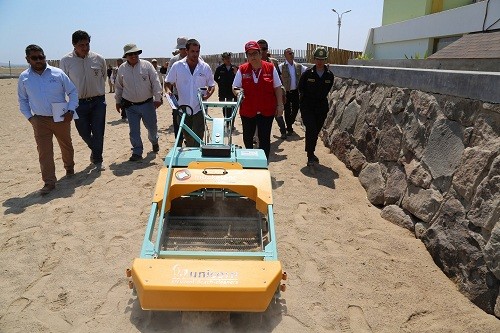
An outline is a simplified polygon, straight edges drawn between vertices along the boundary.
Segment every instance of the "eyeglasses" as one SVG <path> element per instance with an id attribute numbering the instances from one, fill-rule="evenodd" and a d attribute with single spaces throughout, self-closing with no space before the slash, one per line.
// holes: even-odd
<path id="1" fill-rule="evenodd" d="M 294 52 L 287 52 L 288 55 L 294 55 Z"/>
<path id="2" fill-rule="evenodd" d="M 249 57 L 254 57 L 259 55 L 259 52 L 257 51 L 255 52 L 248 52 L 247 55 Z"/>
<path id="3" fill-rule="evenodd" d="M 30 56 L 29 58 L 33 61 L 41 61 L 46 59 L 46 56 L 44 55 L 41 55 L 37 56 Z"/>

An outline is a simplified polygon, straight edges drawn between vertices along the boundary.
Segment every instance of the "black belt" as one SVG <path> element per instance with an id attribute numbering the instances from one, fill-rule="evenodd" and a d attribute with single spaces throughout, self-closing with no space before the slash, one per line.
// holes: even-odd
<path id="1" fill-rule="evenodd" d="M 153 97 L 151 97 L 146 100 L 139 102 L 133 102 L 129 101 L 124 98 L 122 98 L 122 103 L 125 102 L 125 105 L 129 106 L 136 105 L 141 105 L 149 102 L 153 100 Z"/>
<path id="2" fill-rule="evenodd" d="M 97 95 L 99 96 L 95 96 L 86 98 L 79 99 L 79 103 L 90 102 L 91 102 L 104 97 L 104 95 Z"/>

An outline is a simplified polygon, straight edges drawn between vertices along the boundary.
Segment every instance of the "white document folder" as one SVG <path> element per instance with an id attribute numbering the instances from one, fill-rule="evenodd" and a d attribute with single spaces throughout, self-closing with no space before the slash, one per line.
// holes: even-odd
<path id="1" fill-rule="evenodd" d="M 67 102 L 63 102 L 61 103 L 52 103 L 52 110 L 53 118 L 54 122 L 60 122 L 64 120 L 64 115 L 68 110 L 68 104 Z"/>
<path id="2" fill-rule="evenodd" d="M 60 103 L 52 103 L 52 110 L 53 118 L 54 122 L 60 122 L 64 120 L 64 114 L 68 112 L 68 103 L 66 102 L 62 102 Z M 73 114 L 73 119 L 79 119 L 78 114 L 77 116 L 76 110 Z"/>

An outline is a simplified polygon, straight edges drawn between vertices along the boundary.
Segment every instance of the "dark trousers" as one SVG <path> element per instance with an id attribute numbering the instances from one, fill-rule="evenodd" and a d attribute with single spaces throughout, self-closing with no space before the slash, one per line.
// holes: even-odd
<path id="1" fill-rule="evenodd" d="M 103 153 L 103 148 L 105 128 L 106 109 L 105 96 L 101 96 L 89 101 L 80 100 L 79 105 L 76 110 L 79 119 L 75 119 L 75 125 L 80 136 L 91 150 L 94 163 L 102 163 L 103 159 L 102 155 Z"/>
<path id="2" fill-rule="evenodd" d="M 323 125 L 326 119 L 328 111 L 328 103 L 321 103 L 314 105 L 301 107 L 301 113 L 302 119 L 306 129 L 305 134 L 305 151 L 311 154 L 314 153 L 317 142 L 318 136 Z"/>
<path id="3" fill-rule="evenodd" d="M 173 109 L 172 112 L 172 119 L 174 127 L 174 134 L 176 139 L 179 132 L 179 127 L 180 117 L 179 113 L 177 109 Z M 181 147 L 184 140 L 184 136 L 182 131 L 181 130 L 179 141 L 177 146 L 180 147 Z M 175 96 L 178 101 L 178 95 L 175 95 Z"/>
<path id="4" fill-rule="evenodd" d="M 270 140 L 271 132 L 274 116 L 264 116 L 259 114 L 254 117 L 249 117 L 241 116 L 242 121 L 243 133 L 243 139 L 245 148 L 249 149 L 253 148 L 253 138 L 256 128 L 257 128 L 259 143 L 259 148 L 264 150 L 266 157 L 269 162 L 270 146 Z"/>
<path id="5" fill-rule="evenodd" d="M 297 89 L 291 90 L 286 93 L 286 102 L 284 105 L 284 115 L 286 126 L 287 131 L 293 131 L 293 125 L 296 119 L 299 109 L 299 93 Z"/>
<path id="6" fill-rule="evenodd" d="M 219 96 L 219 101 L 229 101 L 236 102 L 237 99 L 236 96 L 232 95 L 233 96 L 227 96 L 225 97 Z M 232 112 L 232 108 L 228 107 L 223 107 L 224 117 L 228 118 L 230 117 Z"/>
<path id="7" fill-rule="evenodd" d="M 205 122 L 204 118 L 203 113 L 200 109 L 200 111 L 193 115 L 186 115 L 184 122 L 202 141 L 204 138 Z M 182 133 L 185 139 L 187 147 L 198 147 L 200 146 L 198 142 L 186 131 L 182 129 Z M 178 123 L 180 124 L 181 117 L 179 114 L 178 119 Z"/>

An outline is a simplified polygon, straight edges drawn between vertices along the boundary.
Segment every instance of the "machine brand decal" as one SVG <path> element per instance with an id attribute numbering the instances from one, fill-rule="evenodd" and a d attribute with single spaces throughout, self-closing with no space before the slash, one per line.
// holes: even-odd
<path id="1" fill-rule="evenodd" d="M 239 283 L 238 276 L 238 272 L 234 271 L 211 271 L 210 269 L 194 271 L 177 264 L 172 267 L 173 271 L 172 282 L 173 284 L 188 285 L 235 285 Z"/>
<path id="2" fill-rule="evenodd" d="M 237 182 L 237 177 L 233 176 L 223 175 L 196 175 L 192 177 L 192 182 L 197 183 L 204 183 L 223 184 L 233 184 Z"/>
<path id="3" fill-rule="evenodd" d="M 241 156 L 258 156 L 258 152 L 256 151 L 246 150 L 242 150 L 241 152 Z"/>
<path id="4" fill-rule="evenodd" d="M 191 177 L 191 173 L 186 169 L 181 169 L 183 170 L 178 170 L 175 174 L 175 176 L 179 181 L 183 181 L 189 179 Z"/>

